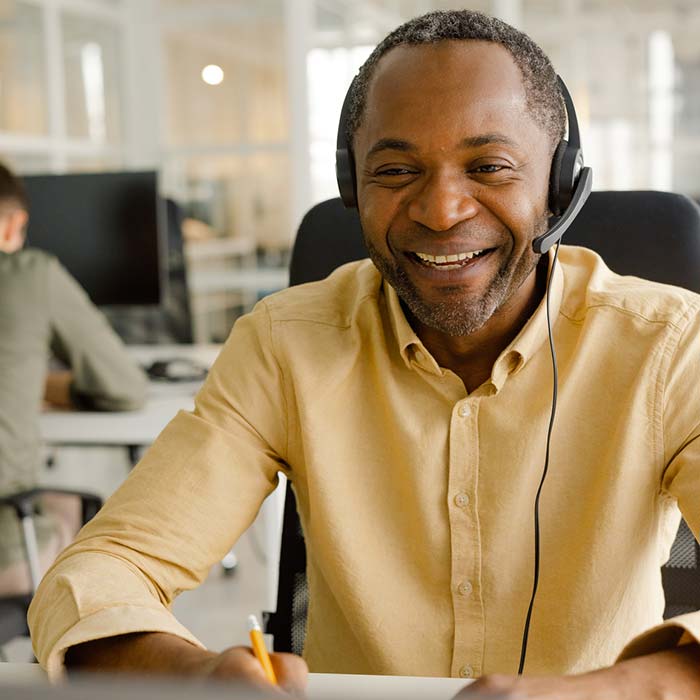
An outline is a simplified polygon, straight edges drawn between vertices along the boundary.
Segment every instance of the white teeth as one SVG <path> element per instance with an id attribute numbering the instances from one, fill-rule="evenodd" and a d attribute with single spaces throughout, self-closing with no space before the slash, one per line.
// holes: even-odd
<path id="1" fill-rule="evenodd" d="M 443 255 L 434 256 L 426 253 L 419 252 L 415 254 L 423 261 L 435 264 L 439 264 L 460 262 L 468 259 L 472 259 L 474 256 L 483 252 L 483 250 L 476 250 L 478 251 L 465 252 L 445 256 Z"/>

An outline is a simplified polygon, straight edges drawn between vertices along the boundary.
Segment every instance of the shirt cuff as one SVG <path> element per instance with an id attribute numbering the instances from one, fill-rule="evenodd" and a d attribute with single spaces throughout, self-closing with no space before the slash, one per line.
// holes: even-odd
<path id="1" fill-rule="evenodd" d="M 66 651 L 71 647 L 86 642 L 102 638 L 141 632 L 165 632 L 179 637 L 201 648 L 205 648 L 203 644 L 182 625 L 166 610 L 160 610 L 149 607 L 127 605 L 101 609 L 82 619 L 66 631 L 52 647 L 45 660 L 40 660 L 51 681 L 61 680 L 65 674 L 64 658 Z"/>
<path id="2" fill-rule="evenodd" d="M 627 644 L 617 658 L 616 662 L 653 653 L 670 649 L 687 644 L 696 643 L 700 640 L 700 611 L 674 617 L 636 637 Z"/>

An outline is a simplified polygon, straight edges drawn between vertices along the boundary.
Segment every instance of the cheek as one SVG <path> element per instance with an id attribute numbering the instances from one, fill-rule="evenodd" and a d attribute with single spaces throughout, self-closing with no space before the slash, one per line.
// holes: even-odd
<path id="1" fill-rule="evenodd" d="M 530 191 L 513 192 L 506 200 L 506 205 L 494 205 L 494 211 L 497 211 L 502 222 L 510 231 L 514 238 L 514 248 L 522 249 L 530 245 L 533 238 L 541 232 L 541 222 L 546 220 L 547 203 L 546 196 L 539 196 Z"/>
<path id="2" fill-rule="evenodd" d="M 368 197 L 360 202 L 360 219 L 365 237 L 378 249 L 383 251 L 388 248 L 388 238 L 391 225 L 395 215 L 395 212 L 389 204 L 375 197 Z"/>

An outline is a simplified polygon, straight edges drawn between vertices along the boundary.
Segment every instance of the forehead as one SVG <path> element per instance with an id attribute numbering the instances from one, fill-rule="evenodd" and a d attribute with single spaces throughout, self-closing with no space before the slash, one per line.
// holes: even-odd
<path id="1" fill-rule="evenodd" d="M 480 41 L 445 41 L 435 44 L 396 47 L 390 51 L 379 61 L 370 85 L 358 140 L 366 142 L 389 136 L 427 142 L 434 138 L 441 141 L 451 137 L 457 140 L 486 133 L 499 132 L 518 140 L 531 138 L 533 129 L 540 131 L 527 108 L 527 97 L 520 71 L 510 53 L 498 44 Z"/>

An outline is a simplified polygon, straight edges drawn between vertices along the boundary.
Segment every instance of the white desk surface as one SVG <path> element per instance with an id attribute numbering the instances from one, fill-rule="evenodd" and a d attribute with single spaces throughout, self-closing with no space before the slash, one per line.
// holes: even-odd
<path id="1" fill-rule="evenodd" d="M 286 288 L 289 283 L 289 273 L 287 269 L 275 268 L 260 268 L 258 269 L 218 269 L 194 270 L 188 277 L 188 286 L 193 294 L 210 294 L 238 290 L 257 292 L 263 291 L 267 292 L 276 291 Z"/>
<path id="2" fill-rule="evenodd" d="M 440 678 L 335 674 L 320 674 L 310 673 L 309 678 L 307 696 L 310 700 L 324 700 L 334 698 L 377 698 L 391 700 L 448 700 L 471 681 L 454 678 Z M 0 691 L 3 685 L 26 683 L 42 684 L 48 682 L 45 673 L 38 664 L 22 663 L 0 663 Z"/>
<path id="3" fill-rule="evenodd" d="M 146 404 L 141 410 L 127 412 L 47 411 L 40 416 L 40 433 L 45 443 L 55 445 L 123 445 L 146 446 L 151 444 L 166 425 L 180 409 L 189 410 L 193 407 L 193 398 L 201 382 L 163 383 L 152 382 Z M 209 344 L 205 345 L 165 345 L 129 346 L 128 350 L 139 363 L 146 365 L 156 360 L 166 360 L 181 357 L 186 357 L 206 367 L 210 367 L 221 349 L 220 345 Z"/>

